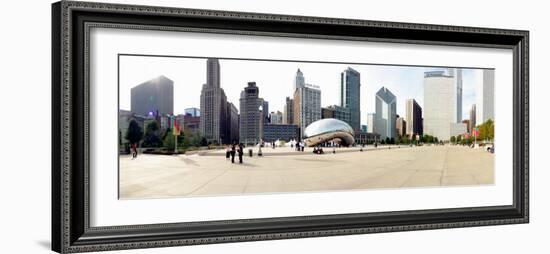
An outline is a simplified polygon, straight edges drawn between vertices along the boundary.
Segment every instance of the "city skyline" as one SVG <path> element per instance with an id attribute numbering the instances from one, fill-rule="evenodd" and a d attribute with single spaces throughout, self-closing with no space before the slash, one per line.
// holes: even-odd
<path id="1" fill-rule="evenodd" d="M 452 184 L 475 185 L 493 183 L 492 159 L 494 151 L 494 121 L 483 123 L 471 136 L 467 134 L 469 121 L 460 112 L 476 113 L 477 118 L 493 119 L 494 87 L 493 70 L 482 70 L 481 82 L 469 84 L 491 98 L 477 98 L 467 87 L 465 93 L 461 69 L 415 67 L 336 65 L 289 62 L 225 61 L 215 58 L 189 60 L 188 66 L 178 64 L 176 73 L 167 74 L 170 68 L 162 69 L 162 74 L 128 90 L 132 92 L 131 103 L 132 111 L 119 109 L 119 174 L 126 179 L 119 184 L 120 197 L 128 198 L 173 195 L 180 196 L 208 194 L 244 194 L 245 190 L 254 193 L 292 192 L 323 190 L 399 187 L 429 185 L 442 186 Z M 158 164 L 162 170 L 167 165 L 177 173 L 167 177 L 162 174 L 157 182 L 142 179 L 135 171 L 148 172 L 154 180 Z M 474 100 L 484 106 L 479 112 L 462 110 L 463 100 L 468 105 Z M 185 105 L 174 104 L 190 114 L 173 116 L 164 112 L 178 113 L 173 104 L 184 99 Z M 212 179 L 203 169 L 204 165 L 214 162 L 217 166 Z M 474 176 L 470 170 L 460 169 L 460 164 L 483 169 Z M 219 173 L 219 166 L 224 157 L 231 170 Z M 240 166 L 253 167 L 254 170 L 234 170 L 236 155 Z M 155 190 L 160 181 L 174 187 Z M 391 89 L 387 83 L 397 76 L 397 85 Z M 295 66 L 294 78 L 286 80 L 286 72 L 292 73 Z M 142 72 L 134 72 L 135 76 L 150 75 L 146 69 Z M 370 126 L 358 125 L 359 118 L 366 120 Z M 341 184 L 333 185 L 343 176 L 350 176 Z M 307 156 L 320 156 L 331 153 L 325 160 Z M 199 108 L 194 108 L 197 96 L 201 99 Z M 377 74 L 384 78 L 384 82 L 375 82 Z M 412 133 L 407 134 L 407 121 L 412 127 Z M 286 165 L 280 170 L 274 170 L 273 165 Z M 200 93 L 194 90 L 198 83 L 202 83 Z M 282 179 L 275 184 L 264 179 Z M 417 76 L 422 78 L 421 84 L 414 84 Z M 346 165 L 349 171 L 342 173 L 341 165 Z M 161 70 L 155 63 L 148 62 L 154 69 Z M 372 89 L 378 89 L 375 95 L 368 93 Z M 232 95 L 239 92 L 238 102 Z M 338 71 L 347 66 L 338 76 L 334 71 Z M 119 77 L 124 83 L 128 77 Z M 363 119 L 360 112 L 369 116 Z M 370 171 L 362 176 L 357 173 Z M 434 160 L 431 164 L 426 158 Z M 369 102 L 376 105 L 371 108 Z"/>
<path id="2" fill-rule="evenodd" d="M 367 124 L 367 114 L 375 112 L 375 92 L 382 87 L 386 87 L 394 93 L 397 98 L 397 114 L 406 116 L 406 100 L 413 98 L 423 107 L 423 87 L 424 72 L 442 70 L 446 68 L 398 66 L 364 65 L 325 63 L 282 62 L 249 60 L 228 60 L 220 59 L 220 87 L 225 90 L 228 102 L 238 103 L 241 89 L 249 82 L 256 82 L 262 91 L 261 97 L 270 102 L 270 111 L 284 111 L 287 97 L 291 97 L 297 69 L 300 68 L 306 78 L 306 82 L 318 86 L 322 91 L 321 95 L 322 107 L 340 104 L 341 73 L 350 67 L 358 71 L 362 88 L 360 97 L 361 125 Z M 186 108 L 198 107 L 200 103 L 200 91 L 202 84 L 206 83 L 206 59 L 129 56 L 122 56 L 121 60 L 119 96 L 120 109 L 130 109 L 130 89 L 153 78 L 163 75 L 174 81 L 174 114 L 182 114 Z M 462 119 L 469 119 L 469 109 L 476 101 L 475 93 L 476 85 L 483 80 L 482 69 L 462 69 L 463 77 Z"/>

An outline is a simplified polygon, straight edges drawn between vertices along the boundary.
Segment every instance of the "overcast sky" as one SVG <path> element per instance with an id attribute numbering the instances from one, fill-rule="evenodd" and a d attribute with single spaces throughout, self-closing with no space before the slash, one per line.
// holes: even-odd
<path id="1" fill-rule="evenodd" d="M 340 73 L 348 67 L 353 68 L 361 73 L 361 123 L 366 124 L 366 114 L 375 112 L 375 93 L 383 86 L 387 87 L 397 98 L 397 114 L 405 116 L 405 99 L 414 98 L 423 108 L 423 75 L 425 71 L 440 70 L 435 68 L 401 66 L 357 65 L 326 63 L 283 62 L 248 60 L 228 60 L 220 59 L 221 86 L 224 90 L 228 98 L 238 109 L 240 93 L 249 81 L 255 81 L 260 89 L 260 96 L 269 102 L 269 111 L 283 111 L 286 97 L 292 95 L 292 89 L 296 71 L 299 67 L 304 75 L 306 83 L 319 86 L 321 90 L 321 103 L 323 107 L 339 103 L 340 83 Z M 200 109 L 200 93 L 202 84 L 206 83 L 206 59 L 161 57 L 127 56 L 120 56 L 120 108 L 130 110 L 130 89 L 141 83 L 162 75 L 174 81 L 174 114 L 183 113 L 185 108 L 195 107 Z M 463 69 L 463 119 L 468 119 L 469 108 L 475 101 L 475 84 L 481 81 L 481 69 Z"/>

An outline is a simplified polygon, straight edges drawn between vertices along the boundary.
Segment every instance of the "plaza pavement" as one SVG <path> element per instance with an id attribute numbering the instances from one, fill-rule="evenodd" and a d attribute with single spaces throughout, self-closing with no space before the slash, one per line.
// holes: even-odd
<path id="1" fill-rule="evenodd" d="M 390 148 L 384 147 L 369 147 L 360 153 L 359 148 L 341 148 L 336 150 L 336 154 L 332 154 L 332 148 L 325 148 L 325 154 L 319 155 L 313 154 L 308 147 L 304 153 L 294 151 L 290 148 L 262 148 L 264 156 L 260 157 L 256 156 L 258 148 L 254 148 L 254 157 L 243 156 L 244 164 L 233 164 L 225 158 L 225 151 L 211 151 L 188 155 L 154 155 L 140 154 L 135 160 L 128 156 L 120 156 L 120 199 L 202 196 L 317 191 L 387 188 L 485 185 L 494 183 L 494 155 L 482 149 L 445 145 L 447 146 L 395 147 Z M 248 148 L 244 148 L 246 156 Z"/>

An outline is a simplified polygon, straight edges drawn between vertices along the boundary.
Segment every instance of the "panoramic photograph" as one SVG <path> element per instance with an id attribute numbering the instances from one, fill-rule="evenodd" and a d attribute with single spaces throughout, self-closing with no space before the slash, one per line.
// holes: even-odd
<path id="1" fill-rule="evenodd" d="M 412 66 L 302 61 L 135 55 L 123 54 L 118 56 L 119 94 L 118 123 L 119 199 L 133 199 L 316 192 L 412 188 L 465 187 L 494 184 L 494 126 L 495 122 L 494 105 L 495 70 L 463 67 Z"/>

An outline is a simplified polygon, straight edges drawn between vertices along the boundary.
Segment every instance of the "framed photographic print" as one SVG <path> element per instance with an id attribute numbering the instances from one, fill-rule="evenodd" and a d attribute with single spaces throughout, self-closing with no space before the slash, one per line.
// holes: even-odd
<path id="1" fill-rule="evenodd" d="M 130 5 L 61 1 L 52 5 L 52 250 L 63 253 L 356 234 L 523 223 L 529 222 L 528 151 L 528 31 L 218 11 Z"/>

